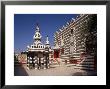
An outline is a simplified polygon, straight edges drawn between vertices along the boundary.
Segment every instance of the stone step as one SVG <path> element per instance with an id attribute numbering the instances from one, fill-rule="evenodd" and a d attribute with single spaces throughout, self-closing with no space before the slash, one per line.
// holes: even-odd
<path id="1" fill-rule="evenodd" d="M 80 69 L 85 70 L 94 70 L 94 68 L 89 68 L 83 67 Z"/>
<path id="2" fill-rule="evenodd" d="M 89 60 L 90 59 L 94 59 L 94 57 L 90 57 L 92 58 L 83 58 Z"/>
<path id="3" fill-rule="evenodd" d="M 67 57 L 61 57 L 61 59 L 70 59 Z"/>
<path id="4" fill-rule="evenodd" d="M 63 56 L 68 56 L 66 55 L 60 55 Z"/>
<path id="5" fill-rule="evenodd" d="M 93 59 L 95 57 L 91 56 L 87 56 L 86 58 L 86 56 L 83 58 L 88 59 Z"/>
<path id="6" fill-rule="evenodd" d="M 76 65 L 75 69 L 88 70 L 94 70 L 94 56 L 90 55 L 86 55 L 83 60 L 84 61 L 82 61 L 77 65 Z"/>
<path id="7" fill-rule="evenodd" d="M 76 64 L 68 64 L 65 66 L 69 67 L 72 66 L 76 66 Z"/>
<path id="8" fill-rule="evenodd" d="M 77 67 L 94 67 L 94 65 L 77 65 Z"/>
<path id="9" fill-rule="evenodd" d="M 84 62 L 84 61 L 79 65 L 94 65 L 94 62 Z"/>
<path id="10" fill-rule="evenodd" d="M 94 67 L 80 67 L 82 66 L 78 67 L 78 66 L 73 69 L 76 69 L 87 70 L 94 70 Z"/>

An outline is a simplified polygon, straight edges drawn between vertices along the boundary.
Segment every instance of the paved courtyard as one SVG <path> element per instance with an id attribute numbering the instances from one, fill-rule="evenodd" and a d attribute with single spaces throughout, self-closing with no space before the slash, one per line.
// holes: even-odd
<path id="1" fill-rule="evenodd" d="M 15 65 L 14 74 L 16 76 L 92 76 L 96 75 L 96 73 L 92 71 L 86 71 L 78 69 L 74 69 L 75 66 L 71 65 L 59 65 L 61 66 L 57 65 L 51 65 L 51 68 L 49 69 L 39 69 L 41 70 L 35 69 L 37 70 L 33 69 L 27 69 L 26 64 L 22 64 L 24 65 Z"/>

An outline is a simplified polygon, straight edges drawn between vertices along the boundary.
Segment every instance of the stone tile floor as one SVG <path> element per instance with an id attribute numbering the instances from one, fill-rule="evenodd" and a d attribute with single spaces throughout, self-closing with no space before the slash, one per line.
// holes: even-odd
<path id="1" fill-rule="evenodd" d="M 51 65 L 51 68 L 49 69 L 39 69 L 41 70 L 35 69 L 29 69 L 28 71 L 26 64 L 22 64 L 24 65 L 15 65 L 14 72 L 15 70 L 14 75 L 17 76 L 96 76 L 96 72 L 92 71 L 86 71 L 78 69 L 74 69 L 75 66 L 74 65 L 68 66 L 70 65 Z"/>

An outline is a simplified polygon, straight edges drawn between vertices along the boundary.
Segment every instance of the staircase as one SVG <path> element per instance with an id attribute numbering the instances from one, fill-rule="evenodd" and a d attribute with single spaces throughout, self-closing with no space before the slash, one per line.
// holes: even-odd
<path id="1" fill-rule="evenodd" d="M 75 69 L 90 70 L 94 70 L 94 56 L 88 55 L 86 55 L 82 61 L 78 64 L 76 65 Z"/>
<path id="2" fill-rule="evenodd" d="M 67 64 L 71 63 L 69 61 L 69 57 L 67 55 L 63 54 L 62 56 L 61 54 L 61 60 L 62 64 L 66 64 L 65 63 Z M 68 63 L 66 63 L 66 62 L 67 62 Z"/>
<path id="3" fill-rule="evenodd" d="M 63 54 L 61 55 L 61 59 L 69 59 L 69 57 L 67 55 Z"/>

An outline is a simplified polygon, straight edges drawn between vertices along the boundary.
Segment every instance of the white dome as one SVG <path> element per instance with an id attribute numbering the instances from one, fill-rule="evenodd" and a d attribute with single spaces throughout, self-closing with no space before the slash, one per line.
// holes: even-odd
<path id="1" fill-rule="evenodd" d="M 36 40 L 39 39 L 41 39 L 42 36 L 41 36 L 40 32 L 36 31 L 36 32 L 33 38 Z"/>

